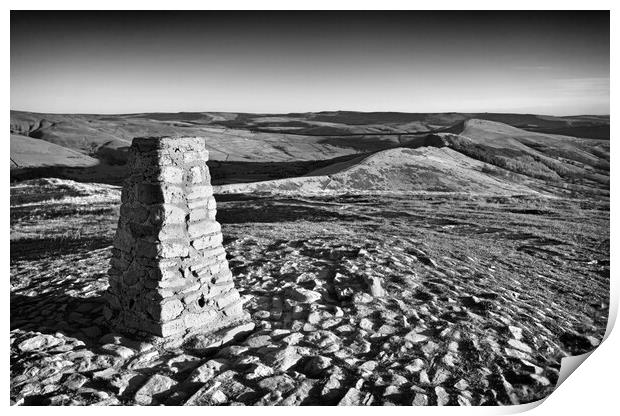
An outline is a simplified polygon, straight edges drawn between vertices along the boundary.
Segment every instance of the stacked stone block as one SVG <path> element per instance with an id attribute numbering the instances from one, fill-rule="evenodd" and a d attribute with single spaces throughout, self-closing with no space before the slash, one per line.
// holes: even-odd
<path id="1" fill-rule="evenodd" d="M 159 337 L 174 337 L 217 330 L 243 318 L 242 302 L 233 282 L 222 243 L 221 227 L 216 220 L 216 206 L 207 165 L 208 154 L 202 138 L 188 137 L 162 137 L 158 138 L 135 138 L 130 149 L 129 161 L 130 173 L 124 184 L 121 196 L 120 217 L 115 237 L 109 277 L 110 284 L 107 294 L 106 318 L 118 331 L 152 335 Z"/>

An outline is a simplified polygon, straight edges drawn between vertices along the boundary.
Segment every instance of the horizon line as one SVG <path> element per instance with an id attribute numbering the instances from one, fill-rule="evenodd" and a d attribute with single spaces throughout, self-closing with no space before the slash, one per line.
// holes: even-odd
<path id="1" fill-rule="evenodd" d="M 215 111 L 211 110 L 205 111 L 149 111 L 122 113 L 112 112 L 91 113 L 71 112 L 46 112 L 26 110 L 18 110 L 10 108 L 10 111 L 39 114 L 62 115 L 91 115 L 124 116 L 144 114 L 172 114 L 195 113 L 203 114 L 208 113 L 245 114 L 278 115 L 301 114 L 324 113 L 339 112 L 362 113 L 370 114 L 375 113 L 381 113 L 422 114 L 510 114 L 539 116 L 562 117 L 582 117 L 591 116 L 610 117 L 610 113 L 603 113 L 571 114 L 565 115 L 524 112 L 484 111 L 438 111 L 424 112 L 414 111 L 410 112 L 404 111 L 387 111 L 383 110 L 371 111 L 349 110 L 340 109 L 336 110 L 302 111 L 278 112 L 259 112 L 237 111 Z"/>

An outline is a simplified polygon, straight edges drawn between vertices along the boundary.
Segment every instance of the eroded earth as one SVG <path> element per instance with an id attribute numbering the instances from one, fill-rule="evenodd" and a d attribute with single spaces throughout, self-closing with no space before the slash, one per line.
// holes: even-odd
<path id="1" fill-rule="evenodd" d="M 229 261 L 239 290 L 256 325 L 252 333 L 217 351 L 159 350 L 149 343 L 110 332 L 103 323 L 101 296 L 107 286 L 107 271 L 120 201 L 118 187 L 41 178 L 11 186 L 11 404 L 274 405 L 506 405 L 535 401 L 553 392 L 562 358 L 592 350 L 602 339 L 607 321 L 609 288 L 609 200 L 571 199 L 544 197 L 486 197 L 449 193 L 385 195 L 328 195 L 319 197 L 223 195 L 218 198 L 218 220 L 222 225 Z"/>

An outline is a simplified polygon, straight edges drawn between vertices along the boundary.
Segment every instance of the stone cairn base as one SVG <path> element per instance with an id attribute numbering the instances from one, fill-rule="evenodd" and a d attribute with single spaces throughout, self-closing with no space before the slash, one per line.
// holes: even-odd
<path id="1" fill-rule="evenodd" d="M 220 224 L 215 220 L 216 206 L 207 165 L 208 154 L 202 138 L 188 137 L 162 137 L 158 138 L 135 138 L 129 150 L 129 175 L 124 184 L 121 197 L 120 217 L 115 237 L 109 277 L 110 285 L 106 295 L 108 303 L 104 315 L 112 327 L 119 332 L 148 337 L 152 340 L 162 339 L 177 346 L 199 335 L 203 341 L 192 340 L 193 344 L 216 345 L 223 329 L 234 327 L 248 329 L 249 316 L 242 311 L 242 302 L 233 282 L 223 246 Z"/>

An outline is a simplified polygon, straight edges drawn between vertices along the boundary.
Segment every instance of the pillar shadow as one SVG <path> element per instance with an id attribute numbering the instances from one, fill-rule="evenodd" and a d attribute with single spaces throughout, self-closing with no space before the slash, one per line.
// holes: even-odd
<path id="1" fill-rule="evenodd" d="M 75 338 L 83 342 L 88 346 L 97 346 L 102 335 L 108 333 L 109 329 L 102 318 L 102 311 L 105 301 L 102 295 L 86 298 L 76 297 L 54 291 L 30 296 L 19 294 L 11 294 L 10 301 L 10 327 L 11 331 L 18 329 L 52 335 L 59 333 L 67 337 Z"/>
<path id="2" fill-rule="evenodd" d="M 217 214 L 217 221 L 223 224 L 266 223 L 276 223 L 302 221 L 320 222 L 329 221 L 343 221 L 348 222 L 369 220 L 364 216 L 358 215 L 324 206 L 320 201 L 313 203 L 306 201 L 301 201 L 294 198 L 254 197 L 247 195 L 235 195 L 234 197 L 221 195 L 216 195 L 216 200 L 220 203 Z"/>

